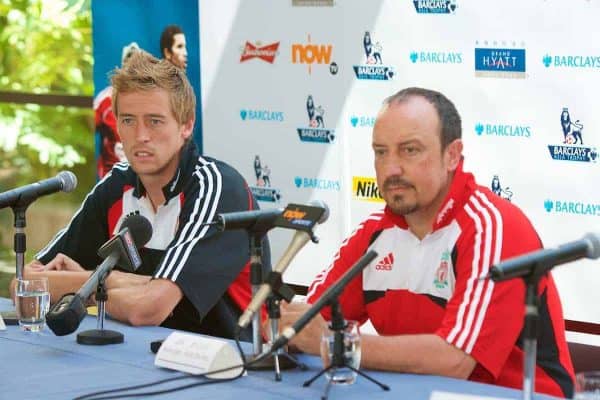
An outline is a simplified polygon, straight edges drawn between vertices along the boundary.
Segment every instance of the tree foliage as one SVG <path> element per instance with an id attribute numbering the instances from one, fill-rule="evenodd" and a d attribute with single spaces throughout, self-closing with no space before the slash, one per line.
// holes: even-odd
<path id="1" fill-rule="evenodd" d="M 0 0 L 0 91 L 11 92 L 88 96 L 93 96 L 91 10 L 90 0 Z M 38 208 L 41 202 L 49 204 L 50 210 L 58 208 L 57 201 L 73 203 L 66 208 L 71 208 L 80 201 L 95 181 L 93 119 L 93 109 L 58 106 L 43 106 L 36 104 L 0 103 L 0 192 L 8 189 L 53 176 L 61 170 L 70 169 L 78 176 L 79 184 L 75 193 L 64 196 L 48 196 L 35 203 Z M 14 257 L 12 253 L 13 217 L 9 211 L 0 211 L 0 258 L 10 259 L 14 264 Z M 37 234 L 35 224 L 42 222 L 28 219 L 28 236 Z M 31 206 L 28 214 L 34 212 Z"/>
<path id="2" fill-rule="evenodd" d="M 93 95 L 92 59 L 91 8 L 89 0 L 0 0 L 0 90 L 40 94 Z M 68 196 L 74 202 L 79 202 L 95 179 L 93 125 L 93 109 L 58 106 L 42 106 L 35 104 L 0 103 L 0 190 L 49 177 L 64 169 L 72 169 L 79 177 L 78 196 Z"/>

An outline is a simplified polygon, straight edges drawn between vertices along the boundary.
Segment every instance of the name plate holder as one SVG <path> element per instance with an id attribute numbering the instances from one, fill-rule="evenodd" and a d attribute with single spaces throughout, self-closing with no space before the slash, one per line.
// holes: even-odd
<path id="1" fill-rule="evenodd" d="M 155 366 L 171 369 L 196 375 L 203 374 L 211 371 L 215 371 L 237 366 L 240 367 L 213 374 L 207 375 L 208 378 L 215 379 L 226 379 L 233 378 L 239 375 L 242 369 L 242 360 L 240 356 L 233 346 L 227 341 L 189 333 L 179 332 L 172 332 L 164 341 L 156 355 L 155 360 Z"/>
<path id="2" fill-rule="evenodd" d="M 462 393 L 455 393 L 442 391 L 438 391 L 434 390 L 430 395 L 429 400 L 510 400 L 504 397 L 501 398 L 497 397 L 493 397 L 482 395 L 470 395 Z"/>

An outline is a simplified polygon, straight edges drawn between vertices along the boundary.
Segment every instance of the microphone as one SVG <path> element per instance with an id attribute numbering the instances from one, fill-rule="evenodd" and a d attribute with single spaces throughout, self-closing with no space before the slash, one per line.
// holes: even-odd
<path id="1" fill-rule="evenodd" d="M 324 306 L 328 305 L 332 300 L 338 297 L 351 280 L 377 257 L 378 253 L 374 250 L 370 250 L 365 254 L 349 269 L 331 286 L 327 289 L 305 314 L 300 317 L 292 326 L 286 327 L 275 341 L 271 347 L 270 352 L 274 352 L 284 346 L 316 316 Z"/>
<path id="2" fill-rule="evenodd" d="M 57 176 L 1 193 L 0 194 L 0 209 L 8 207 L 26 207 L 39 197 L 61 191 L 70 192 L 76 188 L 77 184 L 77 178 L 71 171 L 62 171 Z"/>
<path id="3" fill-rule="evenodd" d="M 583 258 L 596 259 L 600 257 L 600 239 L 599 234 L 587 233 L 582 239 L 567 243 L 551 249 L 543 249 L 503 261 L 495 265 L 491 268 L 489 274 L 484 278 L 489 278 L 497 282 L 528 275 L 536 268 L 550 269 L 555 266 L 577 260 Z"/>
<path id="4" fill-rule="evenodd" d="M 46 316 L 46 322 L 48 326 L 56 335 L 61 336 L 69 334 L 75 331 L 87 313 L 85 304 L 87 300 L 99 284 L 117 264 L 130 271 L 135 271 L 141 264 L 141 258 L 136 247 L 143 247 L 150 239 L 152 235 L 152 227 L 148 219 L 140 215 L 133 215 L 125 218 L 119 232 L 98 250 L 98 255 L 104 259 L 88 279 L 77 292 L 64 295 L 48 312 Z"/>
<path id="5" fill-rule="evenodd" d="M 303 229 L 296 232 L 286 250 L 271 273 L 275 273 L 281 275 L 287 268 L 295 256 L 311 238 L 310 232 Z M 238 327 L 241 329 L 245 328 L 250 322 L 253 316 L 258 310 L 272 292 L 272 286 L 268 283 L 262 283 L 260 287 L 244 312 L 240 317 L 238 321 Z M 329 216 L 329 208 L 325 202 L 318 200 L 313 200 L 310 207 L 321 208 L 322 212 L 318 220 L 311 222 L 313 226 L 315 222 L 320 224 L 325 223 Z M 286 209 L 278 214 L 285 215 L 289 212 L 293 218 L 298 211 L 290 211 Z"/>
<path id="6" fill-rule="evenodd" d="M 222 231 L 227 230 L 245 229 L 253 231 L 266 231 L 273 227 L 273 223 L 282 213 L 284 209 L 278 208 L 273 209 L 242 211 L 218 214 L 216 219 L 217 220 L 210 224 L 216 225 L 218 229 Z"/>

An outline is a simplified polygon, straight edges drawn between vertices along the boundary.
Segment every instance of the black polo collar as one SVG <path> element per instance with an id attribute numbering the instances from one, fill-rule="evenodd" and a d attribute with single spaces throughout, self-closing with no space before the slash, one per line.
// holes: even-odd
<path id="1" fill-rule="evenodd" d="M 194 142 L 190 138 L 190 141 L 182 147 L 180 154 L 180 160 L 179 165 L 173 177 L 162 189 L 164 195 L 167 202 L 173 197 L 177 196 L 181 192 L 183 187 L 184 177 L 191 174 L 187 172 L 192 170 L 198 157 L 198 151 Z M 145 195 L 146 191 L 138 175 L 136 173 L 136 181 L 133 194 L 137 199 Z"/>

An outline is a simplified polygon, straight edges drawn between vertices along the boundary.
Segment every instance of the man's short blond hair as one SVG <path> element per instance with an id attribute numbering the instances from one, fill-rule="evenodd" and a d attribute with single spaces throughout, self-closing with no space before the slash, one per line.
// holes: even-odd
<path id="1" fill-rule="evenodd" d="M 111 82 L 113 88 L 112 95 L 113 112 L 117 118 L 119 114 L 118 105 L 118 94 L 152 90 L 157 88 L 166 90 L 169 94 L 171 112 L 180 126 L 195 118 L 196 99 L 191 85 L 188 80 L 184 70 L 177 67 L 167 60 L 160 60 L 140 49 L 132 54 L 121 68 L 116 68 L 112 71 Z"/>

